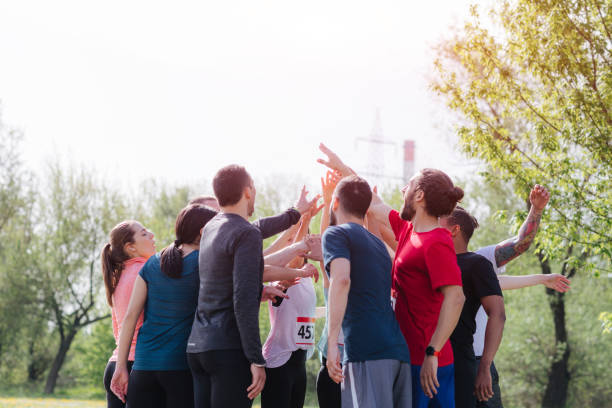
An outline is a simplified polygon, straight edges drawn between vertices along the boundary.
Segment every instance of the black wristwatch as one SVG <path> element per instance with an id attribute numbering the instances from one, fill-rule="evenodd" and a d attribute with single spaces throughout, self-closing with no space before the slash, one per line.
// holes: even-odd
<path id="1" fill-rule="evenodd" d="M 426 356 L 433 356 L 437 357 L 440 355 L 440 351 L 436 351 L 433 346 L 428 346 L 425 351 Z"/>

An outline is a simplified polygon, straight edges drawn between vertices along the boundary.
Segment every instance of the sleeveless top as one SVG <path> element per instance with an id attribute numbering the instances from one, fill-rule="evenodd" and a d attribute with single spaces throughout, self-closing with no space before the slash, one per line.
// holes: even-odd
<path id="1" fill-rule="evenodd" d="M 307 350 L 307 358 L 311 357 L 314 350 L 315 340 L 315 319 L 316 295 L 311 278 L 301 278 L 300 282 L 287 290 L 288 299 L 284 299 L 280 306 L 276 307 L 269 301 L 269 311 L 271 327 L 269 335 L 263 347 L 263 354 L 268 368 L 276 368 L 285 364 L 293 352 L 299 349 Z"/>

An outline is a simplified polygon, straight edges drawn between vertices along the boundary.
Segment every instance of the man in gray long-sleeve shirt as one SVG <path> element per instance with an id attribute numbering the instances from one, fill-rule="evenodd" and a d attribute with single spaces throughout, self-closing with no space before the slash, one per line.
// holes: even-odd
<path id="1" fill-rule="evenodd" d="M 187 349 L 188 359 L 194 379 L 195 407 L 251 407 L 252 399 L 258 395 L 265 383 L 265 361 L 262 355 L 259 333 L 259 307 L 262 289 L 263 260 L 262 251 L 262 230 L 247 221 L 253 212 L 256 192 L 251 178 L 243 167 L 232 165 L 220 169 L 213 180 L 213 188 L 222 212 L 208 222 L 203 231 L 199 256 L 200 289 L 197 309 Z"/>

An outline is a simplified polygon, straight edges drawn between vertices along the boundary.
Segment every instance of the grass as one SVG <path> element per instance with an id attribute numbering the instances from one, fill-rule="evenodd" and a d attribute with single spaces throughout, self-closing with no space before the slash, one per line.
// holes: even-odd
<path id="1" fill-rule="evenodd" d="M 0 397 L 0 407 L 5 408 L 65 408 L 73 407 L 86 408 L 96 408 L 105 407 L 106 405 L 105 401 L 81 400 L 53 398 L 8 398 Z"/>

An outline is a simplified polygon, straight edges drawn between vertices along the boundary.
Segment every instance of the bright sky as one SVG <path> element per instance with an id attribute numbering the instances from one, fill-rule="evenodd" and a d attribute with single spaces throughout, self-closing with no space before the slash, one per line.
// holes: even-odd
<path id="1" fill-rule="evenodd" d="M 25 131 L 24 155 L 29 166 L 36 169 L 55 152 L 93 166 L 107 177 L 137 183 L 150 177 L 178 183 L 210 180 L 219 167 L 234 162 L 242 164 L 257 178 L 277 174 L 297 174 L 314 183 L 323 171 L 315 162 L 318 142 L 324 141 L 356 167 L 355 138 L 368 136 L 373 125 L 376 108 L 380 108 L 385 137 L 399 144 L 407 137 L 416 141 L 417 167 L 437 167 L 454 174 L 467 172 L 459 154 L 454 152 L 451 124 L 441 105 L 427 90 L 427 76 L 432 70 L 432 45 L 449 32 L 448 27 L 468 14 L 468 0 L 416 1 L 233 1 L 103 1 L 18 1 L 0 1 L 0 94 L 4 122 Z"/>

